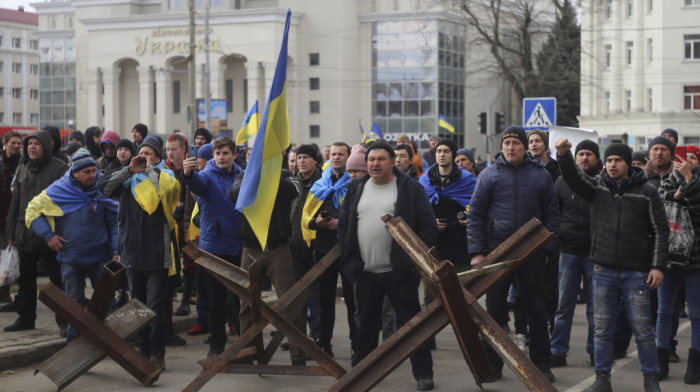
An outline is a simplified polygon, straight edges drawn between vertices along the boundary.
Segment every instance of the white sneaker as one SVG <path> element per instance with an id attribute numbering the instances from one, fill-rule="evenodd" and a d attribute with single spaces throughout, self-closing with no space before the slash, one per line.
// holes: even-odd
<path id="1" fill-rule="evenodd" d="M 526 338 L 524 334 L 516 334 L 515 337 L 514 341 L 519 348 L 523 351 L 526 351 Z"/>

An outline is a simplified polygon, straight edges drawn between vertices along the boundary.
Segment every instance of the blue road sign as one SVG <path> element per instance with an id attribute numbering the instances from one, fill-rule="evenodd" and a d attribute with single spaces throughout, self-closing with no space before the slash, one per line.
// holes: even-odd
<path id="1" fill-rule="evenodd" d="M 556 125 L 556 98 L 552 97 L 546 97 L 542 98 L 523 98 L 523 128 L 527 130 L 538 129 L 548 130 L 550 126 Z"/>

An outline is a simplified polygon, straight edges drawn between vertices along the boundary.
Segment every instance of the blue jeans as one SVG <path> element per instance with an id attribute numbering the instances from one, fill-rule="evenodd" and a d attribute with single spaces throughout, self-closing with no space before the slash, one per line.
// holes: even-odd
<path id="1" fill-rule="evenodd" d="M 553 355 L 565 356 L 568 352 L 574 312 L 576 307 L 581 278 L 583 278 L 583 289 L 588 299 L 586 306 L 586 316 L 588 323 L 588 335 L 586 345 L 586 351 L 590 354 L 594 351 L 593 338 L 594 325 L 593 316 L 593 296 L 592 285 L 593 265 L 588 254 L 578 255 L 560 252 L 558 287 L 559 294 L 557 310 L 555 314 L 553 330 L 551 340 L 551 351 Z"/>
<path id="2" fill-rule="evenodd" d="M 165 353 L 165 345 L 167 334 L 166 305 L 170 303 L 171 298 L 168 298 L 168 269 L 154 270 L 138 270 L 128 267 L 127 272 L 132 298 L 136 298 L 153 311 L 156 315 L 151 324 L 140 332 L 137 337 L 137 345 L 143 355 L 148 357 L 152 354 L 157 353 Z"/>
<path id="3" fill-rule="evenodd" d="M 635 336 L 638 352 L 638 357 L 641 364 L 643 374 L 658 374 L 656 347 L 652 327 L 652 319 L 650 303 L 650 289 L 646 281 L 648 273 L 631 270 L 619 270 L 595 264 L 593 277 L 595 302 L 594 309 L 595 331 L 594 339 L 595 349 L 595 373 L 610 374 L 613 363 L 613 334 L 619 301 L 622 300 L 631 327 Z"/>
<path id="4" fill-rule="evenodd" d="M 64 290 L 66 294 L 83 307 L 87 305 L 88 301 L 85 297 L 85 278 L 89 278 L 92 288 L 95 288 L 104 265 L 110 261 L 106 260 L 89 265 L 74 264 L 63 262 L 60 263 L 60 267 Z M 68 323 L 67 332 L 67 343 L 71 343 L 78 336 L 78 332 Z M 108 313 L 111 314 L 115 309 L 115 304 L 113 300 Z"/>
<path id="5" fill-rule="evenodd" d="M 664 280 L 662 285 L 658 289 L 659 305 L 657 321 L 657 346 L 661 347 L 670 348 L 672 336 L 672 317 L 676 309 L 676 302 L 681 284 L 685 282 L 686 298 L 688 306 L 688 314 L 691 325 L 691 348 L 695 350 L 700 350 L 700 270 L 684 270 L 670 269 L 664 275 Z"/>

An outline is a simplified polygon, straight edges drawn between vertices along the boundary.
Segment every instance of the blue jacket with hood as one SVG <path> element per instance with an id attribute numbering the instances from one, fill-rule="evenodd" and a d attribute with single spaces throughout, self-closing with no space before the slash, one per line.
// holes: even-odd
<path id="1" fill-rule="evenodd" d="M 486 254 L 493 250 L 534 217 L 540 220 L 546 229 L 558 235 L 560 215 L 556 190 L 550 174 L 544 168 L 542 162 L 526 154 L 523 162 L 516 166 L 507 162 L 501 152 L 495 156 L 495 164 L 484 170 L 477 178 L 477 183 L 471 201 L 468 217 L 467 235 L 469 257 Z M 551 256 L 558 243 L 555 237 L 547 243 L 544 248 Z"/>
<path id="2" fill-rule="evenodd" d="M 242 240 L 240 235 L 242 214 L 235 209 L 235 204 L 230 201 L 227 195 L 229 190 L 242 170 L 235 162 L 231 171 L 224 171 L 217 166 L 214 159 L 207 161 L 205 169 L 199 172 L 193 171 L 186 177 L 183 172 L 183 177 L 191 192 L 197 195 L 197 201 L 201 215 L 201 219 L 199 245 L 201 249 L 216 255 L 239 255 L 242 250 Z"/>

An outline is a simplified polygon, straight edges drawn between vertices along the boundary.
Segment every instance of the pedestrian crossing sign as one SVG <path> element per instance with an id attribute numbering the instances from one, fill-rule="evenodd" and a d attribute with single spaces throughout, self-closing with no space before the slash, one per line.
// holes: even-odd
<path id="1" fill-rule="evenodd" d="M 527 130 L 538 129 L 547 130 L 552 126 L 556 125 L 556 98 L 552 97 L 546 97 L 542 98 L 523 98 L 523 128 Z"/>

